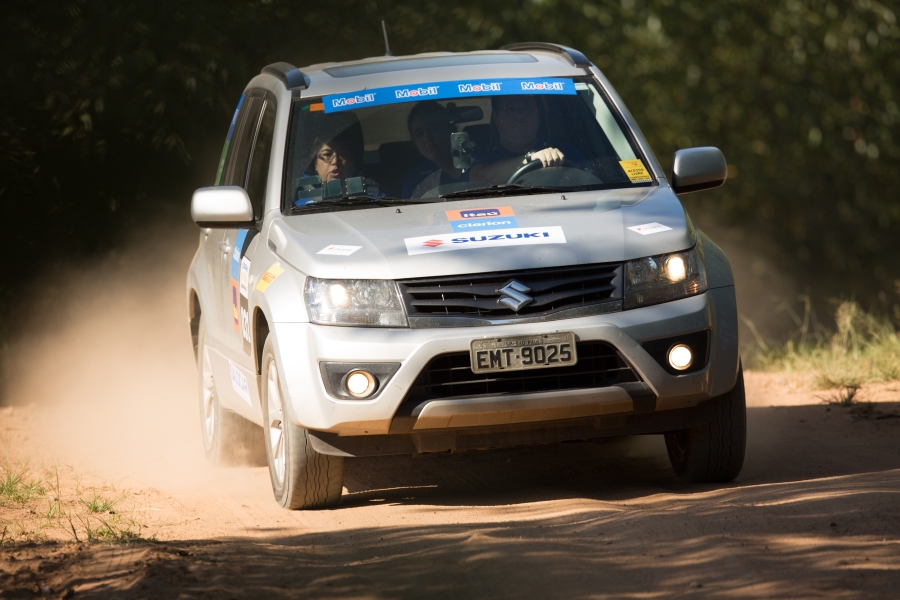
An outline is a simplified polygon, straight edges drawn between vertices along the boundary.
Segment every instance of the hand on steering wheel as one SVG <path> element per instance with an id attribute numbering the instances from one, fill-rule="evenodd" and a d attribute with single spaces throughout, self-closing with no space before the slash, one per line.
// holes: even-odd
<path id="1" fill-rule="evenodd" d="M 542 167 L 561 166 L 565 160 L 565 156 L 558 148 L 547 148 L 542 150 L 531 153 L 531 161 L 540 161 Z"/>
<path id="2" fill-rule="evenodd" d="M 531 154 L 532 160 L 518 168 L 507 180 L 506 184 L 513 184 L 518 179 L 527 173 L 545 167 L 557 167 L 561 166 L 578 167 L 573 161 L 565 159 L 565 155 L 559 150 L 555 148 L 548 148 Z"/>

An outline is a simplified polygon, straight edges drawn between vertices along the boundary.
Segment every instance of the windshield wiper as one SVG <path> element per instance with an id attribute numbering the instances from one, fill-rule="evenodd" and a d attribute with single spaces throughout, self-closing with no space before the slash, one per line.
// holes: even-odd
<path id="1" fill-rule="evenodd" d="M 301 212 L 308 209 L 312 209 L 328 207 L 353 206 L 359 206 L 388 207 L 402 204 L 419 203 L 414 201 L 388 197 L 362 196 L 342 196 L 342 197 L 323 200 L 312 201 L 302 205 L 292 207 L 293 212 Z"/>
<path id="2" fill-rule="evenodd" d="M 523 195 L 564 192 L 571 191 L 567 188 L 532 186 L 516 184 L 505 184 L 467 189 L 440 195 L 440 198 L 460 198 L 476 196 L 492 196 Z"/>

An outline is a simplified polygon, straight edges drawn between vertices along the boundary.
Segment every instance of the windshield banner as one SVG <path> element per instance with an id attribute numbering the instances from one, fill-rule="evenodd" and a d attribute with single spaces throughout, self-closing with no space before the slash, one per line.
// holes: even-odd
<path id="1" fill-rule="evenodd" d="M 331 113 L 358 108 L 424 100 L 434 100 L 480 96 L 537 94 L 576 95 L 573 80 L 561 78 L 543 78 L 541 79 L 499 79 L 441 82 L 380 88 L 327 96 L 323 98 L 324 112 Z"/>

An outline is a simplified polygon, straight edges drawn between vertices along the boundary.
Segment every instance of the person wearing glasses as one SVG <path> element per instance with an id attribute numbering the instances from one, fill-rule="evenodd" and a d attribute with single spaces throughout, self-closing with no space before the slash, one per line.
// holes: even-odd
<path id="1" fill-rule="evenodd" d="M 317 174 L 322 182 L 357 176 L 363 164 L 364 147 L 362 130 L 359 122 L 355 121 L 347 127 L 332 135 L 323 135 L 317 136 L 312 145 L 314 151 L 306 173 L 311 174 Z"/>
<path id="2" fill-rule="evenodd" d="M 364 160 L 364 141 L 361 125 L 353 114 L 322 116 L 308 124 L 304 132 L 311 141 L 305 145 L 310 153 L 303 155 L 301 164 L 305 164 L 298 186 L 297 192 L 300 197 L 294 203 L 294 207 L 321 199 L 321 187 L 326 181 L 339 180 L 360 176 Z"/>

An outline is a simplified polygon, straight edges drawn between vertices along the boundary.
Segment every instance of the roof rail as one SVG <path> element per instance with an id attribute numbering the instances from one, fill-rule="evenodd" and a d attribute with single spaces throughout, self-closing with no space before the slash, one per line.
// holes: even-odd
<path id="1" fill-rule="evenodd" d="M 303 90 L 308 88 L 310 82 L 309 77 L 304 74 L 296 67 L 290 63 L 282 62 L 278 62 L 266 66 L 261 70 L 261 74 L 265 74 L 272 75 L 280 79 L 288 89 L 294 89 Z"/>
<path id="2" fill-rule="evenodd" d="M 592 63 L 587 58 L 584 54 L 579 51 L 569 47 L 557 44 L 542 42 L 521 42 L 502 46 L 500 50 L 517 51 L 540 50 L 550 52 L 564 56 L 576 67 L 591 67 Z"/>

